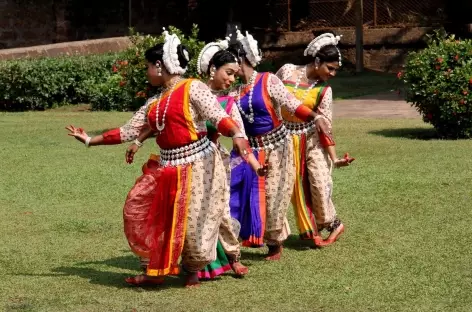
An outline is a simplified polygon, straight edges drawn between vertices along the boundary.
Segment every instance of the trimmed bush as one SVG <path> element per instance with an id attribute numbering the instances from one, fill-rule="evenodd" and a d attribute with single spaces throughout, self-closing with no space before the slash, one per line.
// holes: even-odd
<path id="1" fill-rule="evenodd" d="M 104 55 L 78 56 L 65 56 L 54 58 L 26 59 L 4 61 L 0 62 L 0 109 L 13 111 L 36 110 L 42 110 L 66 104 L 90 103 L 90 89 L 96 83 L 103 82 L 109 75 L 110 69 L 118 54 L 106 54 Z"/>
<path id="2" fill-rule="evenodd" d="M 155 45 L 164 42 L 164 38 L 162 35 L 158 37 L 154 36 L 135 33 L 131 30 L 130 40 L 132 44 L 129 48 L 121 53 L 119 59 L 112 65 L 112 71 L 121 78 L 117 83 L 128 95 L 121 104 L 123 110 L 135 110 L 144 104 L 147 98 L 155 94 L 158 90 L 148 84 L 146 74 L 147 65 L 144 56 L 145 51 Z M 198 40 L 198 27 L 194 24 L 191 34 L 187 37 L 178 29 L 172 26 L 169 27 L 169 32 L 177 35 L 181 41 L 188 49 L 191 59 L 185 76 L 198 78 L 196 63 L 200 51 L 206 43 Z M 94 110 L 97 106 L 92 102 Z"/>
<path id="3" fill-rule="evenodd" d="M 119 53 L 85 56 L 63 56 L 55 58 L 26 59 L 0 62 L 0 109 L 9 111 L 42 110 L 69 104 L 90 103 L 93 110 L 103 110 L 134 111 L 144 104 L 147 98 L 156 94 L 159 90 L 148 84 L 146 74 L 146 61 L 143 53 L 149 48 L 164 41 L 164 36 L 142 35 L 131 30 L 130 40 L 132 45 L 127 49 Z M 197 72 L 196 64 L 199 53 L 206 43 L 198 39 L 198 27 L 194 25 L 190 35 L 186 36 L 177 28 L 170 26 L 169 31 L 177 35 L 189 51 L 191 58 L 185 77 L 200 78 Z M 270 62 L 263 62 L 257 68 L 261 71 L 275 71 L 274 65 Z"/>
<path id="4" fill-rule="evenodd" d="M 433 125 L 442 138 L 472 138 L 472 40 L 457 40 L 453 37 L 439 31 L 431 37 L 427 48 L 418 52 L 410 53 L 403 72 L 398 73 L 398 78 L 405 83 L 406 91 L 406 100 L 414 106 L 423 117 L 424 121 Z"/>

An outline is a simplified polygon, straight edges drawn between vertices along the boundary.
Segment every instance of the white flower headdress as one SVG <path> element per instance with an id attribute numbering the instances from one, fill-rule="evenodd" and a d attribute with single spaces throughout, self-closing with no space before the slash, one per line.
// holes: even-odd
<path id="1" fill-rule="evenodd" d="M 188 67 L 181 67 L 178 57 L 178 47 L 181 43 L 180 39 L 174 34 L 170 35 L 168 31 L 163 27 L 163 33 L 165 37 L 164 41 L 163 52 L 163 62 L 165 67 L 170 74 L 177 74 L 181 75 L 185 73 Z M 184 57 L 189 62 L 189 56 L 188 52 L 184 49 L 183 51 Z"/>
<path id="2" fill-rule="evenodd" d="M 341 36 L 336 36 L 331 33 L 325 33 L 321 35 L 312 40 L 308 45 L 304 52 L 304 56 L 308 56 L 309 55 L 315 57 L 316 57 L 316 55 L 324 46 L 333 45 L 335 46 L 338 52 L 339 58 L 339 63 L 340 67 L 342 64 L 341 60 L 342 60 L 341 54 L 337 46 L 341 38 Z"/>
<path id="3" fill-rule="evenodd" d="M 198 74 L 206 73 L 208 72 L 208 68 L 210 61 L 216 52 L 227 49 L 229 45 L 230 38 L 226 36 L 226 38 L 227 39 L 216 42 L 211 42 L 204 46 L 204 47 L 200 52 L 197 61 L 197 68 Z"/>
<path id="4" fill-rule="evenodd" d="M 246 36 L 242 35 L 242 34 L 238 28 L 236 27 L 237 40 L 241 43 L 246 54 L 246 59 L 250 62 L 251 66 L 256 67 L 260 62 L 262 58 L 260 54 L 260 51 L 258 47 L 258 42 L 254 39 L 252 35 L 250 35 L 246 30 Z"/>

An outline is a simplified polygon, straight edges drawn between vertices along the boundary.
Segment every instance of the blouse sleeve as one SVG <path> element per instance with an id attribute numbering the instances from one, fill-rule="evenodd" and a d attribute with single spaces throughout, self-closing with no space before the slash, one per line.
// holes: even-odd
<path id="1" fill-rule="evenodd" d="M 232 100 L 233 102 L 230 112 L 230 116 L 236 123 L 241 132 L 245 135 L 246 135 L 245 132 L 244 124 L 239 110 L 237 106 L 234 102 L 234 100 Z"/>
<path id="2" fill-rule="evenodd" d="M 279 69 L 275 75 L 281 80 L 285 80 L 290 78 L 292 74 L 293 69 L 293 65 L 291 64 L 285 64 Z"/>
<path id="3" fill-rule="evenodd" d="M 332 131 L 332 108 L 333 104 L 332 95 L 332 91 L 331 87 L 327 87 L 327 88 L 317 109 L 318 114 L 317 118 L 322 118 L 326 121 L 327 125 L 327 132 L 321 131 L 319 133 L 319 137 L 320 143 L 323 147 L 334 146 L 336 145 L 334 139 Z"/>
<path id="4" fill-rule="evenodd" d="M 230 136 L 230 130 L 233 128 L 239 128 L 236 123 L 222 108 L 216 97 L 212 94 L 210 88 L 200 81 L 193 81 L 190 87 L 190 102 L 195 108 L 197 112 L 202 118 L 204 120 L 208 120 L 215 125 L 220 133 L 225 136 Z"/>
<path id="5" fill-rule="evenodd" d="M 321 101 L 318 107 L 318 113 L 321 114 L 329 123 L 331 127 L 332 120 L 333 106 L 333 100 L 332 91 L 331 87 L 327 87 L 326 91 L 323 96 Z"/>
<path id="6" fill-rule="evenodd" d="M 118 128 L 113 129 L 106 132 L 102 134 L 104 139 L 103 143 L 108 145 L 124 143 L 127 142 L 132 141 L 137 138 L 142 130 L 147 127 L 147 117 L 146 115 L 149 104 L 156 99 L 151 98 L 138 110 L 126 124 Z"/>
<path id="7" fill-rule="evenodd" d="M 305 121 L 310 119 L 312 112 L 308 107 L 302 105 L 301 101 L 296 98 L 292 93 L 290 93 L 283 83 L 276 75 L 270 74 L 268 81 L 268 91 L 271 98 L 276 108 L 285 107 L 289 112 L 293 114 L 298 118 Z"/>

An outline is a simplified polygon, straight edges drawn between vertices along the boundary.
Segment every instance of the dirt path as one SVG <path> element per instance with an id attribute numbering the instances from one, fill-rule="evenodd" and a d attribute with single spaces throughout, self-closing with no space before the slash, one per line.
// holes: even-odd
<path id="1" fill-rule="evenodd" d="M 344 100 L 334 100 L 334 118 L 420 118 L 420 115 L 409 104 L 404 101 L 402 97 L 392 92 L 385 93 Z"/>

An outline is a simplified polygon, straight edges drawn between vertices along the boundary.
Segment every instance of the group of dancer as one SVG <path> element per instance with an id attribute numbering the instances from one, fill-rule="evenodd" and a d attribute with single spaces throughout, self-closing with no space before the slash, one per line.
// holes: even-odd
<path id="1" fill-rule="evenodd" d="M 344 230 L 344 226 L 338 217 L 332 201 L 332 168 L 350 165 L 354 159 L 347 154 L 342 158 L 337 158 L 332 131 L 332 92 L 327 82 L 341 66 L 341 54 L 337 47 L 340 37 L 327 33 L 318 36 L 306 48 L 304 54 L 312 58 L 308 64 L 301 66 L 286 64 L 275 74 L 254 70 L 261 60 L 258 43 L 247 31 L 245 36 L 237 29 L 235 37 L 207 44 L 200 53 L 197 60 L 198 72 L 207 78 L 206 84 L 197 79 L 183 79 L 190 59 L 189 54 L 176 35 L 164 31 L 165 43 L 154 46 L 145 52 L 148 82 L 163 89 L 161 93 L 149 99 L 124 126 L 93 137 L 88 136 L 82 128 L 68 126 L 69 134 L 88 146 L 120 144 L 133 141 L 126 151 L 126 162 L 132 163 L 135 154 L 147 138 L 155 137 L 161 155 L 152 155 L 142 168 L 143 173 L 129 193 L 124 206 L 124 230 L 132 251 L 140 258 L 143 274 L 125 279 L 127 283 L 137 286 L 158 285 L 164 283 L 164 276 L 178 274 L 180 268 L 187 273 L 186 286 L 198 285 L 200 279 L 209 279 L 232 269 L 237 276 L 247 275 L 248 269 L 240 261 L 240 246 L 258 248 L 266 245 L 268 249 L 267 260 L 278 260 L 281 256 L 284 242 L 290 234 L 287 212 L 291 200 L 301 238 L 313 240 L 315 246 L 323 247 L 334 243 Z M 233 149 L 229 152 L 219 141 L 220 136 L 232 138 Z M 243 81 L 242 85 L 232 86 L 238 76 Z M 327 239 L 321 236 L 322 229 L 328 232 Z"/>

